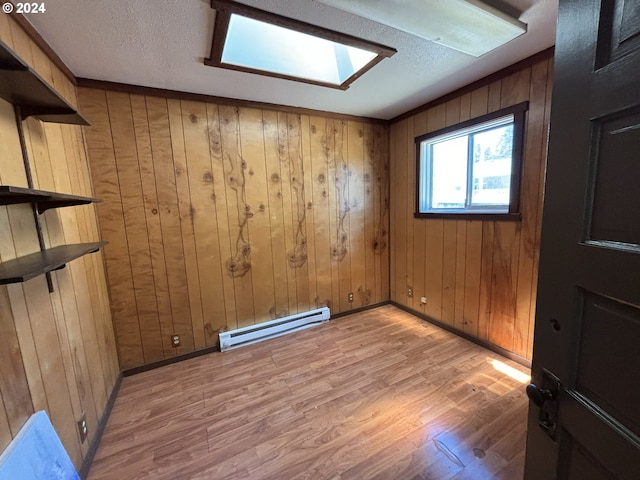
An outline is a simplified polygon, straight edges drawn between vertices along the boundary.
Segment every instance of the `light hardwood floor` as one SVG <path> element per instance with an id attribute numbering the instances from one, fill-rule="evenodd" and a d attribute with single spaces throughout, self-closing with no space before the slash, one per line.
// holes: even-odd
<path id="1" fill-rule="evenodd" d="M 514 480 L 522 478 L 526 427 L 527 402 L 523 384 L 494 368 L 495 360 L 528 375 L 527 369 L 389 305 L 331 321 L 327 324 L 229 352 L 210 354 L 125 378 L 91 470 L 88 480 L 163 479 L 317 479 L 342 480 L 497 479 Z"/>

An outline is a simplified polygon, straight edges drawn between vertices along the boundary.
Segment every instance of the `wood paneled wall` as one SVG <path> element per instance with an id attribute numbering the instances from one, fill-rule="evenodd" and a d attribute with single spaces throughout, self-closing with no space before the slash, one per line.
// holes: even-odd
<path id="1" fill-rule="evenodd" d="M 97 253 L 71 261 L 65 269 L 52 273 L 55 292 L 50 295 L 44 275 L 24 283 L 0 286 L 0 452 L 4 449 L 34 411 L 46 410 L 73 463 L 79 468 L 91 442 L 120 372 L 117 358 L 102 255 Z M 93 196 L 81 127 L 55 124 L 29 119 L 23 123 L 35 188 L 89 196 Z M 95 241 L 99 239 L 95 206 L 89 205 L 49 210 L 42 216 L 45 241 L 48 246 Z M 38 74 L 71 103 L 76 103 L 74 86 L 8 15 L 0 15 L 0 39 L 36 70 Z M 39 250 L 32 207 L 28 205 L 0 206 L 0 262 Z M 27 182 L 12 105 L 0 99 L 0 184 L 27 187 Z M 82 414 L 86 414 L 89 433 L 88 441 L 81 443 L 76 425 Z"/>
<path id="2" fill-rule="evenodd" d="M 426 315 L 451 327 L 492 343 L 526 358 L 531 358 L 532 351 L 543 185 L 552 78 L 552 58 L 543 58 L 512 74 L 392 124 L 390 135 L 391 153 L 391 299 L 408 308 Z M 504 108 L 527 100 L 530 102 L 526 126 L 520 209 L 522 222 L 496 221 L 475 221 L 448 219 L 414 219 L 416 163 L 414 137 Z M 408 286 L 413 288 L 413 298 L 408 297 Z M 425 306 L 419 301 L 422 296 L 428 297 Z"/>
<path id="3" fill-rule="evenodd" d="M 322 306 L 329 306 L 333 314 L 389 299 L 388 200 L 388 127 L 371 122 L 253 108 L 80 88 L 78 102 L 93 126 L 85 130 L 96 195 L 106 200 L 98 206 L 102 238 L 111 242 L 105 251 L 115 327 L 122 367 L 126 369 L 218 344 L 218 333 Z M 171 334 L 180 334 L 181 345 L 175 348 L 171 343 Z M 354 302 L 348 302 L 348 292 L 354 293 Z"/>

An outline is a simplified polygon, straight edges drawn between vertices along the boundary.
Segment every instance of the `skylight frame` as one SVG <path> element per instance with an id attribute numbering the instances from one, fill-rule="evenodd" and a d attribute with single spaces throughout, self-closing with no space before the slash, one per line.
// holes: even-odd
<path id="1" fill-rule="evenodd" d="M 346 90 L 357 79 L 385 58 L 389 58 L 397 52 L 395 49 L 373 42 L 356 37 L 262 10 L 229 0 L 211 0 L 211 7 L 216 10 L 216 15 L 210 57 L 204 60 L 205 65 L 273 77 L 342 90 Z M 376 54 L 374 58 L 340 84 L 326 82 L 278 73 L 260 69 L 226 63 L 222 61 L 223 52 L 232 13 L 245 17 L 296 31 L 341 44 L 366 50 Z"/>

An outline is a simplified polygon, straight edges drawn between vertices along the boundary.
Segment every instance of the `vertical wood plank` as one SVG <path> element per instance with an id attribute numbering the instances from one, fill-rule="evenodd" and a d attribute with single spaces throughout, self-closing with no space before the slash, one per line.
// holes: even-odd
<path id="1" fill-rule="evenodd" d="M 478 328 L 481 284 L 482 250 L 483 221 L 470 221 L 467 225 L 465 255 L 465 284 L 463 318 L 463 330 L 468 333 L 474 336 L 479 336 Z"/>
<path id="2" fill-rule="evenodd" d="M 74 279 L 82 285 L 79 290 L 74 289 L 78 320 L 72 314 L 73 326 L 68 330 L 70 349 L 77 357 L 73 362 L 78 366 L 76 373 L 83 381 L 78 381 L 82 404 L 90 404 L 92 395 L 95 408 L 85 407 L 89 428 L 93 428 L 92 424 L 92 416 L 97 417 L 106 404 L 108 395 L 116 380 L 119 368 L 113 369 L 114 358 L 113 351 L 115 343 L 107 293 L 98 284 L 105 281 L 103 263 L 99 254 L 87 255 L 76 265 L 72 265 L 76 272 Z M 56 189 L 93 196 L 86 155 L 78 149 L 78 136 L 83 132 L 76 126 L 48 124 L 47 127 L 58 127 L 62 135 L 62 144 L 58 154 L 52 151 L 50 157 L 55 158 L 66 159 L 64 172 L 68 173 L 68 178 L 61 174 L 61 169 L 54 168 Z M 64 238 L 67 243 L 97 241 L 100 237 L 95 220 L 96 213 L 94 204 L 82 207 L 58 211 L 61 217 L 68 214 L 71 221 L 63 223 Z M 57 136 L 49 135 L 50 145 L 55 145 Z M 74 216 L 77 220 L 77 230 L 73 222 Z M 91 390 L 82 387 L 91 384 Z M 66 296 L 62 296 L 64 309 Z M 82 294 L 88 294 L 89 302 Z M 88 449 L 88 445 L 83 445 L 83 450 Z M 88 289 L 83 289 L 83 282 Z M 70 310 L 74 312 L 73 303 Z"/>
<path id="3" fill-rule="evenodd" d="M 27 187 L 27 182 L 21 151 L 15 119 L 13 106 L 0 98 L 0 150 L 3 160 L 0 164 L 0 179 L 3 184 L 21 186 Z"/>
<path id="4" fill-rule="evenodd" d="M 12 39 L 10 22 L 11 24 L 13 21 L 9 15 L 2 15 L 0 18 L 0 40 L 7 45 L 10 49 L 14 50 L 13 39 Z"/>
<path id="5" fill-rule="evenodd" d="M 227 191 L 226 184 L 227 171 L 225 169 L 222 146 L 223 131 L 221 127 L 221 118 L 220 111 L 217 105 L 207 104 L 206 109 L 207 122 L 204 132 L 209 145 L 209 165 L 211 176 L 210 178 L 205 171 L 200 179 L 206 184 L 211 184 L 214 190 L 210 195 L 209 205 L 214 204 L 217 223 L 211 227 L 216 228 L 213 238 L 205 240 L 214 242 L 211 248 L 215 251 L 217 241 L 219 249 L 219 256 L 215 258 L 216 266 L 220 272 L 224 301 L 218 308 L 224 305 L 219 322 L 226 318 L 227 329 L 234 329 L 240 326 L 238 316 L 236 287 L 233 275 L 229 270 L 232 265 L 227 263 L 231 261 L 235 246 L 233 242 L 230 223 L 229 210 L 230 195 Z M 207 224 L 211 222 L 209 214 L 200 219 L 203 224 Z M 210 288 L 221 285 L 219 280 L 204 288 Z M 201 147 L 194 146 L 194 150 L 201 153 Z"/>
<path id="6" fill-rule="evenodd" d="M 413 243 L 414 247 L 413 261 L 414 267 L 413 281 L 414 297 L 413 308 L 425 313 L 426 304 L 421 303 L 421 297 L 426 296 L 425 283 L 425 268 L 426 256 L 425 249 L 427 220 L 423 219 L 414 219 L 414 239 Z M 428 129 L 427 112 L 425 111 L 414 116 L 414 138 L 420 135 L 427 133 Z M 415 170 L 414 179 L 417 172 L 417 164 L 415 140 L 411 150 L 413 157 L 409 163 L 409 168 Z M 410 207 L 410 213 L 415 212 L 415 199 L 414 202 Z M 417 191 L 417 181 L 414 180 L 414 185 L 412 188 Z"/>
<path id="7" fill-rule="evenodd" d="M 3 401 L 3 407 L 0 412 L 0 425 L 3 416 L 5 420 L 10 439 L 15 436 L 34 410 L 19 343 L 14 322 L 14 318 L 6 286 L 1 286 L 0 291 L 0 329 L 3 333 L 0 337 L 0 390 Z"/>
<path id="8" fill-rule="evenodd" d="M 33 58 L 31 50 L 31 40 L 27 34 L 15 21 L 10 20 L 9 25 L 13 42 L 13 50 L 17 56 L 23 60 L 26 64 L 33 65 Z"/>
<path id="9" fill-rule="evenodd" d="M 27 308 L 32 324 L 33 337 L 42 375 L 42 379 L 48 405 L 48 413 L 55 428 L 64 446 L 75 465 L 80 463 L 82 454 L 75 424 L 69 421 L 75 417 L 73 411 L 62 357 L 62 353 L 57 333 L 54 315 L 45 279 L 41 276 L 23 284 L 23 289 L 27 303 Z"/>
<path id="10" fill-rule="evenodd" d="M 96 406 L 106 405 L 107 397 L 116 381 L 120 371 L 117 357 L 113 351 L 115 341 L 105 277 L 104 264 L 101 253 L 83 257 L 82 261 L 86 270 L 88 291 L 91 299 L 90 303 L 93 314 L 93 320 L 85 318 L 81 320 L 88 325 L 82 331 L 81 337 L 92 341 L 95 335 L 98 343 L 97 351 L 87 352 L 87 348 L 84 349 L 87 360 L 88 373 L 91 379 L 93 393 Z M 94 196 L 84 141 L 81 128 L 70 125 L 61 125 L 64 141 L 65 156 L 69 165 L 68 170 L 72 191 L 88 196 Z M 93 241 L 101 239 L 97 224 L 95 204 L 73 209 L 78 217 L 80 241 Z M 75 89 L 65 77 L 63 82 L 75 102 Z M 97 366 L 88 366 L 99 361 L 102 368 L 102 383 L 105 387 L 100 386 L 99 370 Z M 95 392 L 104 392 L 104 398 L 95 398 L 100 394 Z M 82 349 L 78 348 L 79 355 L 82 359 Z M 56 72 L 60 72 L 54 67 L 54 81 Z M 80 366 L 84 368 L 81 361 Z"/>
<path id="11" fill-rule="evenodd" d="M 285 237 L 285 226 L 282 187 L 282 175 L 280 157 L 278 116 L 277 112 L 265 110 L 263 114 L 263 130 L 268 201 L 269 215 L 269 225 L 271 241 L 271 251 L 275 300 L 270 309 L 271 318 L 279 318 L 289 315 L 290 309 L 288 275 L 288 264 Z M 330 287 L 330 275 L 329 277 L 329 289 Z"/>
<path id="12" fill-rule="evenodd" d="M 164 250 L 173 322 L 173 330 L 170 334 L 179 334 L 181 343 L 179 347 L 174 347 L 178 354 L 185 353 L 193 351 L 196 340 L 199 345 L 204 345 L 204 336 L 203 325 L 199 325 L 196 333 L 192 323 L 187 282 L 187 274 L 184 260 L 175 173 L 171 147 L 168 113 L 166 99 L 155 97 L 146 97 L 147 112 L 152 153 L 153 157 L 156 188 L 158 199 L 158 205 Z"/>
<path id="13" fill-rule="evenodd" d="M 482 223 L 481 262 L 480 289 L 479 298 L 477 327 L 478 333 L 478 337 L 489 341 L 491 310 L 492 300 L 494 241 L 494 234 L 496 222 L 492 221 L 485 221 Z"/>
<path id="14" fill-rule="evenodd" d="M 297 229 L 297 221 L 294 220 L 294 209 L 292 203 L 291 176 L 290 151 L 289 153 L 290 146 L 287 114 L 283 112 L 278 112 L 278 156 L 280 164 L 280 193 L 282 200 L 284 232 L 285 250 L 285 256 L 282 260 L 286 266 L 288 295 L 289 306 L 288 310 L 290 314 L 298 313 L 298 301 L 296 283 L 296 269 L 291 266 L 289 262 L 289 258 L 290 252 L 295 252 L 296 243 L 295 240 Z"/>
<path id="15" fill-rule="evenodd" d="M 349 193 L 350 185 L 348 148 L 349 134 L 347 121 L 337 119 L 334 123 L 335 145 L 335 184 L 337 215 L 337 222 L 332 253 L 338 264 L 339 279 L 338 280 L 340 313 L 349 310 L 352 306 L 348 299 L 348 294 L 353 291 L 351 281 L 351 270 L 353 251 L 351 244 L 352 239 L 350 235 L 349 226 L 350 216 Z"/>
<path id="16" fill-rule="evenodd" d="M 191 195 L 189 180 L 189 172 L 187 164 L 180 100 L 168 99 L 167 104 L 172 153 L 175 175 L 177 197 L 185 267 L 187 272 L 187 285 L 192 323 L 194 334 L 194 348 L 198 349 L 207 346 L 215 345 L 218 340 L 214 326 L 209 322 L 205 322 L 202 305 L 201 288 L 198 270 L 198 263 L 192 214 Z"/>
<path id="17" fill-rule="evenodd" d="M 365 276 L 366 272 L 365 235 L 365 184 L 364 174 L 365 152 L 365 135 L 363 123 L 349 120 L 347 124 L 348 134 L 348 144 L 347 148 L 348 158 L 349 195 L 348 199 L 349 207 L 349 224 L 351 256 L 351 291 L 354 295 L 353 307 L 365 306 L 371 303 L 371 290 L 366 287 Z"/>
<path id="18" fill-rule="evenodd" d="M 513 222 L 495 222 L 494 233 L 491 299 L 491 307 L 489 333 L 489 341 L 508 350 L 513 352 L 513 334 L 514 330 L 517 286 L 517 274 L 519 250 L 518 225 Z"/>
<path id="19" fill-rule="evenodd" d="M 235 305 L 234 294 L 230 279 L 223 277 L 221 256 L 223 247 L 229 249 L 228 238 L 223 238 L 219 233 L 219 225 L 217 213 L 218 205 L 222 211 L 225 205 L 225 196 L 222 187 L 223 179 L 216 175 L 212 166 L 213 149 L 219 144 L 219 132 L 214 126 L 206 105 L 194 102 L 180 102 L 181 124 L 175 119 L 177 129 L 182 129 L 184 139 L 185 157 L 188 175 L 189 195 L 189 221 L 193 230 L 196 258 L 204 325 L 209 339 L 215 339 L 218 330 L 225 331 L 229 325 L 235 329 Z"/>
<path id="20" fill-rule="evenodd" d="M 292 229 L 293 237 L 292 242 L 293 248 L 287 252 L 287 258 L 290 269 L 295 270 L 295 280 L 297 304 L 296 308 L 298 312 L 309 311 L 309 285 L 307 232 L 306 203 L 303 136 L 301 115 L 290 113 L 287 116 L 287 131 L 289 151 L 289 169 L 291 192 Z"/>
<path id="21" fill-rule="evenodd" d="M 376 124 L 374 128 L 375 173 L 376 189 L 375 206 L 375 238 L 374 243 L 377 301 L 382 301 L 392 298 L 390 284 L 392 277 L 390 270 L 390 248 L 389 244 L 390 214 L 390 194 L 391 182 L 389 161 L 390 151 L 390 129 Z"/>
<path id="22" fill-rule="evenodd" d="M 33 41 L 30 41 L 32 60 L 32 67 L 36 72 L 40 76 L 44 79 L 44 81 L 50 85 L 54 85 L 52 72 L 51 63 L 47 57 L 42 50 L 33 43 Z"/>
<path id="23" fill-rule="evenodd" d="M 4 451 L 11 441 L 13 437 L 9 427 L 8 419 L 5 406 L 4 404 L 2 392 L 0 390 L 0 450 Z"/>
<path id="24" fill-rule="evenodd" d="M 332 309 L 332 282 L 331 233 L 329 215 L 329 197 L 331 193 L 328 167 L 330 143 L 328 138 L 332 133 L 330 127 L 331 122 L 324 117 L 312 116 L 310 120 L 310 162 L 311 168 L 312 200 L 314 220 L 313 228 L 316 281 L 316 290 L 315 303 L 316 307 L 328 306 Z"/>
<path id="25" fill-rule="evenodd" d="M 407 147 L 408 123 L 405 119 L 396 124 L 393 148 L 394 155 L 390 163 L 393 168 L 393 183 L 391 187 L 394 197 L 392 205 L 393 210 L 390 216 L 394 224 L 391 230 L 393 236 L 391 240 L 394 251 L 395 261 L 392 267 L 395 285 L 395 296 L 391 299 L 403 305 L 408 305 L 407 288 L 407 249 L 406 244 L 407 234 L 406 227 L 409 208 L 406 189 L 407 181 L 407 162 L 408 154 Z"/>
<path id="26" fill-rule="evenodd" d="M 409 308 L 415 308 L 419 303 L 419 298 L 415 290 L 414 245 L 414 227 L 416 220 L 413 216 L 414 207 L 416 199 L 415 179 L 416 175 L 415 162 L 415 143 L 414 139 L 415 123 L 415 116 L 407 119 L 406 155 L 402 160 L 406 165 L 406 182 L 404 186 L 407 199 L 406 234 L 406 249 L 407 253 L 406 264 L 406 285 L 407 297 L 406 301 Z M 410 298 L 408 294 L 408 287 L 411 287 L 413 294 Z"/>
<path id="27" fill-rule="evenodd" d="M 362 239 L 363 243 L 365 261 L 364 276 L 364 291 L 369 293 L 369 303 L 374 304 L 380 302 L 380 280 L 376 274 L 376 248 L 375 244 L 376 240 L 375 228 L 376 218 L 376 197 L 377 191 L 376 187 L 377 183 L 375 177 L 375 139 L 374 128 L 372 124 L 363 123 L 364 142 L 363 177 L 363 197 L 364 207 Z"/>
<path id="28" fill-rule="evenodd" d="M 545 100 L 544 121 L 545 128 L 542 138 L 542 151 L 545 156 L 542 160 L 542 167 L 540 171 L 540 176 L 537 203 L 539 207 L 537 214 L 534 252 L 535 250 L 535 260 L 533 272 L 533 280 L 531 290 L 532 305 L 530 310 L 528 339 L 527 344 L 527 352 L 533 352 L 535 314 L 536 310 L 535 306 L 535 302 L 537 291 L 537 285 L 539 261 L 542 215 L 542 202 L 544 187 L 547 145 L 548 139 L 548 131 L 550 119 L 553 81 L 553 59 L 549 59 L 547 67 L 547 87 Z"/>
<path id="29" fill-rule="evenodd" d="M 249 212 L 246 200 L 246 188 L 247 164 L 241 148 L 241 143 L 239 117 L 239 107 L 219 105 L 222 163 L 223 167 L 227 201 L 227 210 L 229 222 L 229 231 L 231 242 L 231 257 L 225 260 L 224 266 L 226 273 L 233 278 L 236 297 L 236 308 L 239 327 L 250 325 L 254 323 L 254 305 L 250 300 L 252 295 L 253 285 L 251 266 L 252 261 L 251 256 L 249 218 Z"/>
<path id="30" fill-rule="evenodd" d="M 43 379 L 43 372 L 41 371 L 32 328 L 29 318 L 24 291 L 21 285 L 7 285 L 7 290 L 14 315 L 16 332 L 23 361 L 27 381 L 34 411 L 43 410 L 49 410 L 48 400 L 45 391 Z"/>
<path id="31" fill-rule="evenodd" d="M 173 330 L 171 319 L 171 309 L 161 227 L 160 214 L 155 176 L 155 164 L 150 141 L 147 109 L 145 98 L 139 95 L 131 95 L 131 108 L 137 155 L 140 171 L 141 192 L 143 200 L 142 205 L 145 217 L 148 239 L 151 268 L 151 275 L 143 281 L 152 282 L 154 296 L 148 299 L 149 303 L 146 307 L 150 310 L 149 314 L 153 321 L 149 321 L 145 326 L 146 332 L 153 341 L 154 350 L 152 357 L 157 360 L 171 355 L 172 345 L 170 338 Z"/>
<path id="32" fill-rule="evenodd" d="M 250 244 L 253 281 L 253 292 L 252 297 L 255 313 L 255 322 L 261 322 L 272 319 L 271 310 L 275 303 L 274 278 L 272 251 L 272 244 L 270 234 L 270 213 L 267 186 L 267 175 L 265 163 L 265 149 L 262 110 L 242 108 L 240 112 L 241 146 L 243 157 L 246 163 L 246 199 L 251 217 L 249 219 L 251 230 Z"/>
<path id="33" fill-rule="evenodd" d="M 119 182 L 128 247 L 133 285 L 133 304 L 135 304 L 137 313 L 137 325 L 140 331 L 145 362 L 156 361 L 163 358 L 162 346 L 157 335 L 158 329 L 158 319 L 152 267 L 147 228 L 144 211 L 138 207 L 143 204 L 142 186 L 140 178 L 140 166 L 137 158 L 130 95 L 107 91 L 107 102 L 109 110 L 117 173 Z"/>
<path id="34" fill-rule="evenodd" d="M 457 244 L 457 221 L 453 219 L 445 219 L 443 222 L 443 234 L 442 241 L 443 247 L 441 287 L 442 291 L 441 320 L 448 325 L 454 326 L 455 306 L 456 270 Z"/>
<path id="35" fill-rule="evenodd" d="M 466 245 L 467 227 L 470 222 L 464 221 L 456 221 L 456 255 L 454 305 L 453 326 L 457 329 L 464 331 L 464 316 L 466 273 Z"/>
<path id="36" fill-rule="evenodd" d="M 498 80 L 490 84 L 488 88 L 487 114 L 492 112 L 500 109 L 501 105 L 502 81 Z"/>
<path id="37" fill-rule="evenodd" d="M 543 136 L 545 136 L 544 117 L 547 76 L 547 61 L 535 63 L 531 68 L 530 87 L 529 97 L 530 105 L 527 117 L 526 135 L 527 140 L 523 160 L 520 208 L 522 215 L 522 225 L 520 241 L 520 251 L 518 269 L 513 351 L 526 358 L 531 358 L 532 353 L 528 348 L 528 338 L 530 327 L 530 310 L 535 299 L 531 297 L 534 264 L 536 263 L 536 223 L 538 211 L 542 208 L 538 200 L 538 193 L 540 189 L 540 171 L 543 167 L 544 154 L 542 150 Z"/>
<path id="38" fill-rule="evenodd" d="M 137 317 L 137 311 L 134 299 L 131 294 L 133 285 L 120 188 L 116 166 L 113 139 L 107 105 L 106 93 L 100 90 L 78 89 L 79 99 L 82 110 L 93 126 L 85 129 L 85 133 L 93 177 L 101 179 L 94 184 L 95 194 L 104 201 L 97 205 L 98 213 L 101 219 L 101 237 L 110 243 L 104 254 L 111 293 L 111 306 L 120 360 L 123 369 L 144 363 L 141 335 Z"/>
<path id="39" fill-rule="evenodd" d="M 390 199 L 389 240 L 390 238 L 389 266 L 390 270 L 389 287 L 390 300 L 399 302 L 399 295 L 396 272 L 398 263 L 397 258 L 397 254 L 399 250 L 396 246 L 397 233 L 395 220 L 396 216 L 396 201 L 399 197 L 397 193 L 396 185 L 398 181 L 397 178 L 398 161 L 397 160 L 396 143 L 399 136 L 399 122 L 390 126 L 389 131 L 389 154 L 390 158 L 389 167 Z"/>
<path id="40" fill-rule="evenodd" d="M 305 194 L 305 210 L 306 208 L 304 231 L 306 242 L 307 266 L 307 280 L 308 284 L 307 295 L 307 304 L 309 309 L 316 308 L 317 288 L 316 260 L 315 253 L 315 236 L 314 232 L 315 218 L 312 187 L 313 182 L 311 156 L 311 118 L 307 115 L 301 115 L 301 122 L 302 144 L 302 158 L 303 186 Z"/>

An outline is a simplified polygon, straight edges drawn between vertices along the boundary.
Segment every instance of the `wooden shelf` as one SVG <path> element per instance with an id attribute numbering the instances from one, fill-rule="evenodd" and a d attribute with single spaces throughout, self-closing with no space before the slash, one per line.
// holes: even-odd
<path id="1" fill-rule="evenodd" d="M 0 264 L 0 284 L 7 284 L 24 282 L 40 275 L 59 269 L 64 268 L 68 262 L 87 254 L 96 252 L 109 242 L 96 242 L 94 243 L 76 244 L 64 245 L 38 252 L 1 263 Z"/>
<path id="2" fill-rule="evenodd" d="M 22 118 L 33 116 L 45 122 L 49 122 L 85 125 L 90 125 L 76 110 L 35 72 L 12 52 L 4 43 L 0 41 L 0 97 L 15 105 L 19 106 Z"/>
<path id="3" fill-rule="evenodd" d="M 23 187 L 9 186 L 0 186 L 0 205 L 5 205 L 25 203 L 34 203 L 39 214 L 44 212 L 49 209 L 69 206 L 73 206 L 101 202 L 101 200 L 96 198 L 73 195 L 32 189 Z"/>

